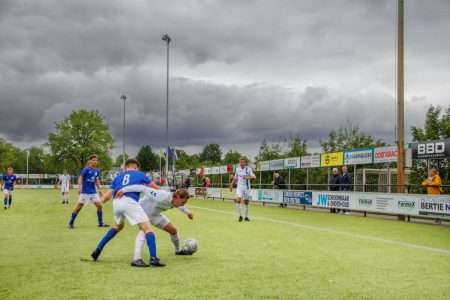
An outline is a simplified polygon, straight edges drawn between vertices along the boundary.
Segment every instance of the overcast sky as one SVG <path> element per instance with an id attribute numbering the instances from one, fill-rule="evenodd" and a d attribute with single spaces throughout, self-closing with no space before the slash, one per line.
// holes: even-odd
<path id="1" fill-rule="evenodd" d="M 84 0 L 71 1 L 59 0 L 22 1 L 18 0 L 0 0 L 0 136 L 22 147 L 44 144 L 56 121 L 60 121 L 74 109 L 85 108 L 99 110 L 108 122 L 116 139 L 117 153 L 121 143 L 122 109 L 119 97 L 122 93 L 128 96 L 127 108 L 129 148 L 133 155 L 139 146 L 147 144 L 157 147 L 165 142 L 165 46 L 160 37 L 166 32 L 172 37 L 171 50 L 170 143 L 192 153 L 210 142 L 219 143 L 224 149 L 235 148 L 253 157 L 262 138 L 277 142 L 290 135 L 300 135 L 313 148 L 334 128 L 350 120 L 367 133 L 391 143 L 394 139 L 395 103 L 395 56 L 396 0 L 252 1 L 228 1 Z M 431 104 L 446 105 L 450 104 L 450 0 L 406 0 L 406 126 L 422 125 L 426 108 Z"/>

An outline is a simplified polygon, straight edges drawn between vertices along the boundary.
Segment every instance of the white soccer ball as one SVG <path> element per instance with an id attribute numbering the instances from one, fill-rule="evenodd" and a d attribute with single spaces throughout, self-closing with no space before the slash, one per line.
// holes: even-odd
<path id="1" fill-rule="evenodd" d="M 186 250 L 193 254 L 194 253 L 198 250 L 198 242 L 194 239 L 187 239 L 185 242 L 184 247 Z"/>

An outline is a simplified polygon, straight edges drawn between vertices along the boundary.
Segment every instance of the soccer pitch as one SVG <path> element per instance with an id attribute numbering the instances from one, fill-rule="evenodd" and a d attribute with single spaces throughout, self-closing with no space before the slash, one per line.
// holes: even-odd
<path id="1" fill-rule="evenodd" d="M 67 223 L 77 195 L 72 191 L 70 205 L 61 205 L 58 190 L 17 190 L 11 210 L 0 212 L 0 299 L 394 299 L 450 299 L 450 227 L 408 223 L 372 218 L 367 218 L 253 205 L 250 209 L 251 222 L 237 223 L 232 202 L 205 200 L 190 200 L 188 204 L 196 217 L 192 222 L 176 209 L 166 213 L 178 228 L 183 240 L 191 236 L 199 241 L 199 251 L 191 257 L 176 257 L 166 232 L 156 231 L 159 256 L 168 267 L 136 269 L 129 266 L 132 257 L 136 228 L 128 225 L 105 249 L 98 262 L 82 261 L 87 258 L 107 229 L 98 228 L 94 205 L 81 210 L 73 231 L 67 228 Z M 111 202 L 105 205 L 105 222 L 112 223 Z"/>

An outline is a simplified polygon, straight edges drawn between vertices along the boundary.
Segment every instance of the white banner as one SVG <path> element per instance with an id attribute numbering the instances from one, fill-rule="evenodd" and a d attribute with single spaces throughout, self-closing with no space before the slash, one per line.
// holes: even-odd
<path id="1" fill-rule="evenodd" d="M 314 154 L 312 155 L 306 156 L 302 156 L 301 158 L 300 167 L 303 168 L 309 168 L 320 167 L 320 154 Z"/>
<path id="2" fill-rule="evenodd" d="M 270 163 L 270 170 L 274 171 L 278 170 L 282 170 L 284 167 L 284 159 L 278 159 L 276 160 L 271 160 Z"/>
<path id="3" fill-rule="evenodd" d="M 266 171 L 270 170 L 270 161 L 263 161 L 259 162 L 259 171 Z"/>
<path id="4" fill-rule="evenodd" d="M 390 146 L 386 147 L 382 147 L 374 148 L 374 163 L 385 163 L 396 162 L 398 157 L 398 153 L 397 148 L 396 146 Z"/>
<path id="5" fill-rule="evenodd" d="M 252 200 L 254 201 L 269 202 L 278 203 L 282 203 L 283 201 L 283 190 L 269 189 L 257 189 L 259 190 L 254 189 L 251 194 L 252 196 Z"/>
<path id="6" fill-rule="evenodd" d="M 207 188 L 207 197 L 214 198 L 221 198 L 221 189 L 219 188 Z"/>
<path id="7" fill-rule="evenodd" d="M 373 149 L 362 149 L 358 150 L 346 151 L 344 154 L 344 164 L 347 165 L 369 164 L 373 164 Z"/>
<path id="8" fill-rule="evenodd" d="M 294 157 L 290 158 L 286 158 L 284 161 L 284 168 L 285 168 L 291 169 L 300 168 L 300 157 Z"/>
<path id="9" fill-rule="evenodd" d="M 204 175 L 210 175 L 211 173 L 211 168 L 204 168 Z"/>
<path id="10" fill-rule="evenodd" d="M 434 196 L 427 196 L 423 195 L 425 196 L 420 197 L 419 204 L 420 202 L 419 210 L 419 214 L 422 215 L 437 216 L 450 218 L 450 195 Z"/>
<path id="11" fill-rule="evenodd" d="M 220 172 L 219 170 L 220 174 L 227 174 L 227 166 L 226 165 L 224 166 L 220 166 Z"/>

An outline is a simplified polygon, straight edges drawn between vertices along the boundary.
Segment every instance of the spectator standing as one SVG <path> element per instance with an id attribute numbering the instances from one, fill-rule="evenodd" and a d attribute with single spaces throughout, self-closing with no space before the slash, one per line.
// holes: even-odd
<path id="1" fill-rule="evenodd" d="M 284 179 L 278 172 L 274 172 L 273 181 L 273 185 L 278 189 L 286 189 L 286 185 Z"/>
<path id="2" fill-rule="evenodd" d="M 353 187 L 353 180 L 352 175 L 348 172 L 348 168 L 347 166 L 343 166 L 342 169 L 342 174 L 339 181 L 340 185 L 340 190 L 343 191 L 351 191 Z M 349 213 L 344 209 L 342 209 L 342 213 L 347 214 Z"/>
<path id="3" fill-rule="evenodd" d="M 329 190 L 332 191 L 339 191 L 340 189 L 340 176 L 339 172 L 337 168 L 333 168 L 332 170 L 332 174 L 329 180 Z M 337 212 L 336 208 L 331 208 L 330 211 L 331 213 L 335 213 Z"/>
<path id="4" fill-rule="evenodd" d="M 431 168 L 428 173 L 428 178 L 426 179 L 422 182 L 422 186 L 426 187 L 428 196 L 429 195 L 439 195 L 443 192 L 442 183 L 441 179 L 438 172 L 436 168 Z M 435 220 L 436 224 L 441 224 L 441 219 L 437 219 Z"/>

